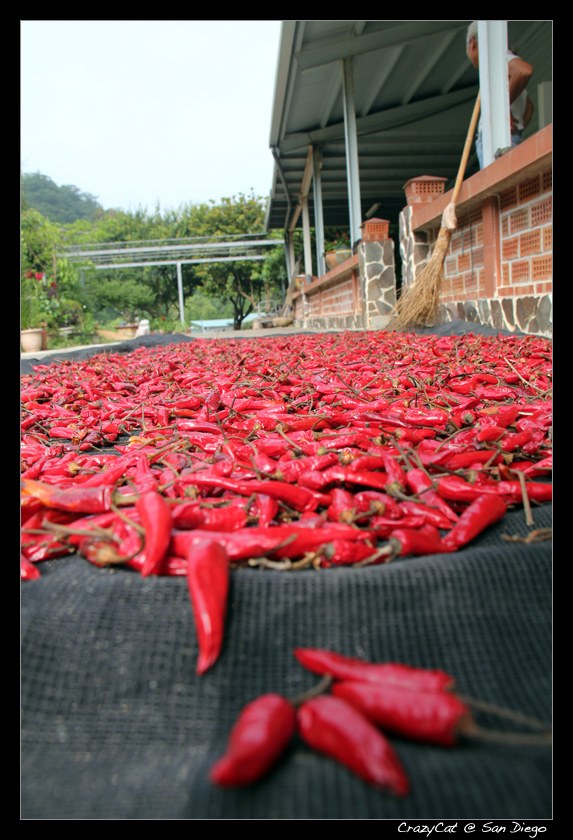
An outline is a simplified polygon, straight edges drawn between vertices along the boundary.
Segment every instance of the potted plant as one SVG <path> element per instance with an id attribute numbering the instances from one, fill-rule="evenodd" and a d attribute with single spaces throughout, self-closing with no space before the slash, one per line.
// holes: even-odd
<path id="1" fill-rule="evenodd" d="M 46 296 L 43 284 L 45 275 L 28 270 L 22 279 L 21 286 L 21 344 L 23 352 L 31 352 L 43 349 L 46 314 Z"/>
<path id="2" fill-rule="evenodd" d="M 325 260 L 328 269 L 332 268 L 352 256 L 352 249 L 349 234 L 344 232 L 338 232 L 331 240 L 325 241 Z"/>

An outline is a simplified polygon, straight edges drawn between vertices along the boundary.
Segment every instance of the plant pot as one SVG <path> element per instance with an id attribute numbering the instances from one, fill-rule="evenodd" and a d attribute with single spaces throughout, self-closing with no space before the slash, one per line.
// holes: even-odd
<path id="1" fill-rule="evenodd" d="M 349 259 L 352 255 L 352 249 L 339 249 L 335 251 L 337 263 L 341 263 Z"/>
<path id="2" fill-rule="evenodd" d="M 43 328 L 34 328 L 23 330 L 21 330 L 21 347 L 24 352 L 32 352 L 41 350 L 43 342 Z"/>
<path id="3" fill-rule="evenodd" d="M 331 269 L 335 267 L 338 263 L 337 254 L 336 256 L 336 251 L 333 251 L 325 253 L 325 262 L 327 269 Z"/>

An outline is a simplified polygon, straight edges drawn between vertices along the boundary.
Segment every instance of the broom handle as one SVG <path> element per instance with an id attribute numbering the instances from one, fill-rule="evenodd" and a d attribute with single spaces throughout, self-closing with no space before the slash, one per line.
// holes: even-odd
<path id="1" fill-rule="evenodd" d="M 462 157 L 452 196 L 451 202 L 455 204 L 457 200 L 461 187 L 469 155 L 471 148 L 479 114 L 481 101 L 480 92 L 478 94 L 471 119 Z"/>

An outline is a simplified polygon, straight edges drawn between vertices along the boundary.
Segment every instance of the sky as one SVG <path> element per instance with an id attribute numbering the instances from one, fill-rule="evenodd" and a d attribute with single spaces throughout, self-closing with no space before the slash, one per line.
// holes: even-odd
<path id="1" fill-rule="evenodd" d="M 95 197 L 104 209 L 176 209 L 182 204 L 216 201 L 242 193 L 268 197 L 271 185 L 273 160 L 269 145 L 272 106 L 281 27 L 281 21 L 106 20 L 22 20 L 21 29 L 21 172 L 48 175 L 58 186 L 73 185 Z"/>

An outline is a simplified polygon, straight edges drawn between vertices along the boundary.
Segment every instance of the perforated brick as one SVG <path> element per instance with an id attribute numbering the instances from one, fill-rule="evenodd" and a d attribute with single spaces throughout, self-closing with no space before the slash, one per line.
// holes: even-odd
<path id="1" fill-rule="evenodd" d="M 471 266 L 471 254 L 465 254 L 458 257 L 458 269 L 460 272 L 467 271 Z"/>
<path id="2" fill-rule="evenodd" d="M 552 255 L 545 255 L 543 256 L 533 258 L 532 263 L 532 276 L 533 280 L 537 280 L 548 279 L 552 277 Z"/>
<path id="3" fill-rule="evenodd" d="M 502 241 L 502 259 L 507 260 L 515 259 L 518 255 L 519 251 L 518 250 L 519 242 L 518 237 L 514 237 L 510 239 L 506 239 Z"/>
<path id="4" fill-rule="evenodd" d="M 457 261 L 454 257 L 450 257 L 445 259 L 444 266 L 445 276 L 449 277 L 456 273 L 457 269 Z"/>
<path id="5" fill-rule="evenodd" d="M 531 225 L 533 226 L 545 224 L 551 221 L 552 217 L 552 198 L 548 196 L 548 198 L 531 206 Z"/>
<path id="6" fill-rule="evenodd" d="M 519 239 L 520 243 L 520 256 L 524 257 L 533 254 L 539 253 L 541 250 L 541 229 L 530 231 L 520 235 Z"/>
<path id="7" fill-rule="evenodd" d="M 504 216 L 501 221 L 501 235 L 506 238 L 509 234 L 509 218 L 508 216 Z"/>
<path id="8" fill-rule="evenodd" d="M 550 170 L 541 174 L 542 193 L 548 191 L 552 189 L 552 170 Z"/>
<path id="9" fill-rule="evenodd" d="M 518 189 L 519 199 L 520 205 L 540 194 L 540 175 L 536 175 L 520 183 Z"/>
<path id="10" fill-rule="evenodd" d="M 499 198 L 499 206 L 501 211 L 507 210 L 513 207 L 517 206 L 517 187 L 512 187 L 507 189 L 500 193 Z"/>
<path id="11" fill-rule="evenodd" d="M 549 226 L 543 229 L 543 251 L 547 251 L 552 249 L 552 226 Z"/>
<path id="12" fill-rule="evenodd" d="M 530 262 L 527 260 L 512 262 L 511 269 L 511 281 L 512 285 L 529 281 L 530 277 Z"/>
<path id="13" fill-rule="evenodd" d="M 478 205 L 469 212 L 469 221 L 471 225 L 476 225 L 482 222 L 482 209 L 480 205 Z"/>
<path id="14" fill-rule="evenodd" d="M 509 265 L 506 263 L 502 265 L 501 269 L 502 285 L 508 286 L 510 283 L 510 270 Z"/>
<path id="15" fill-rule="evenodd" d="M 522 209 L 510 214 L 510 232 L 513 233 L 530 228 L 529 220 L 530 216 L 529 212 L 529 208 L 524 208 Z"/>
<path id="16" fill-rule="evenodd" d="M 472 246 L 475 239 L 475 232 L 470 228 L 463 231 L 462 234 L 462 247 L 464 251 Z"/>
<path id="17" fill-rule="evenodd" d="M 444 192 L 446 177 L 430 176 L 425 175 L 410 179 L 403 187 L 406 193 L 407 205 L 423 203 L 429 203 Z"/>

